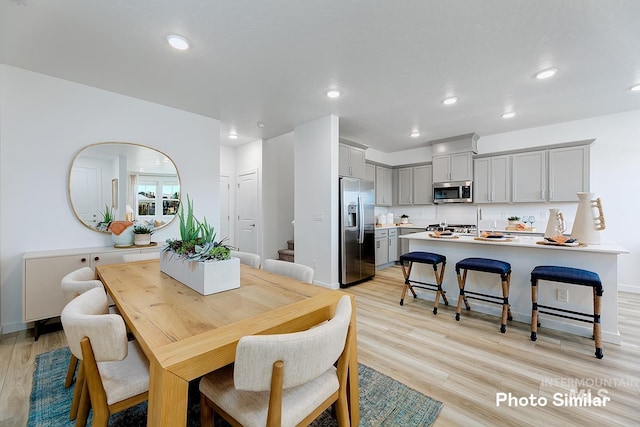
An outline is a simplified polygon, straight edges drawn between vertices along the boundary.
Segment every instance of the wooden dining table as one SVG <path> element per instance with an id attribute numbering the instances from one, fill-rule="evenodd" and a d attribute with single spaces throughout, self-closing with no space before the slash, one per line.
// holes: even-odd
<path id="1" fill-rule="evenodd" d="M 348 394 L 351 425 L 359 425 L 359 399 L 355 303 L 354 297 L 341 291 L 304 283 L 288 277 L 241 265 L 241 283 L 240 288 L 204 296 L 160 271 L 159 260 L 96 266 L 96 273 L 150 362 L 150 377 L 147 426 L 178 426 L 186 424 L 187 418 L 189 382 L 233 362 L 238 341 L 243 336 L 261 334 L 286 333 L 304 330 L 333 317 L 340 296 L 349 295 L 352 299 L 351 337 L 346 344 L 350 348 Z"/>

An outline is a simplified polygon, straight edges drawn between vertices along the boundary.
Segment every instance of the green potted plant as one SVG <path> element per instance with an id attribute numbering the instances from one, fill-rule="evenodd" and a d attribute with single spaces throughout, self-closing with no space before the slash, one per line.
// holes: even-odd
<path id="1" fill-rule="evenodd" d="M 106 204 L 105 205 L 105 210 L 98 213 L 102 216 L 102 217 L 101 221 L 96 225 L 96 229 L 100 231 L 107 231 L 111 222 L 114 220 L 113 209 Z"/>
<path id="2" fill-rule="evenodd" d="M 508 223 L 510 226 L 514 226 L 518 224 L 521 218 L 518 216 L 512 216 L 508 217 Z"/>
<path id="3" fill-rule="evenodd" d="M 230 253 L 232 247 L 223 242 L 227 239 L 216 240 L 216 234 L 213 226 L 209 225 L 205 217 L 201 222 L 193 214 L 193 203 L 187 194 L 187 211 L 185 215 L 183 203 L 181 204 L 179 213 L 180 239 L 167 239 L 160 258 L 161 270 L 172 277 L 204 295 L 236 288 L 240 286 L 240 265 L 238 258 L 231 258 Z"/>
<path id="4" fill-rule="evenodd" d="M 401 218 L 401 223 L 403 224 L 407 224 L 408 222 L 409 216 L 405 214 L 402 214 L 400 218 Z"/>
<path id="5" fill-rule="evenodd" d="M 143 246 L 147 246 L 151 244 L 150 238 L 154 231 L 154 227 L 146 223 L 139 224 L 135 224 L 133 229 L 134 237 L 134 245 Z"/>

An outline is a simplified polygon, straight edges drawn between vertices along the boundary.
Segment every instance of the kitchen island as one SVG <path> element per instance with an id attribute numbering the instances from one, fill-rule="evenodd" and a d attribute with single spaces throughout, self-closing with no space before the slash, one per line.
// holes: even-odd
<path id="1" fill-rule="evenodd" d="M 410 251 L 421 251 L 437 253 L 448 257 L 443 284 L 451 305 L 456 306 L 459 291 L 455 270 L 455 263 L 467 257 L 491 258 L 511 263 L 512 270 L 509 300 L 514 320 L 529 323 L 531 318 L 531 295 L 530 274 L 534 267 L 540 265 L 556 265 L 584 269 L 598 273 L 604 288 L 601 323 L 603 340 L 610 343 L 620 344 L 618 325 L 618 288 L 617 259 L 619 255 L 629 253 L 626 249 L 614 243 L 571 247 L 538 244 L 544 239 L 538 236 L 511 236 L 503 240 L 480 239 L 470 235 L 455 235 L 451 238 L 434 238 L 432 232 L 421 232 L 399 237 L 410 241 Z M 569 310 L 593 313 L 593 296 L 591 288 L 554 282 L 540 282 L 538 293 L 538 303 Z M 592 324 L 541 314 L 540 319 L 542 327 L 588 336 L 592 336 Z M 467 281 L 467 289 L 488 294 L 501 295 L 500 283 L 493 274 L 469 271 Z M 430 265 L 414 264 L 412 279 L 433 283 L 433 271 Z M 471 310 L 500 316 L 501 306 L 471 299 Z M 433 300 L 435 293 L 417 290 L 419 297 Z M 558 290 L 567 290 L 567 301 L 559 301 L 561 294 Z M 475 321 L 465 317 L 463 312 L 461 323 Z M 544 337 L 544 328 L 540 335 Z M 437 315 L 448 313 L 444 311 Z"/>

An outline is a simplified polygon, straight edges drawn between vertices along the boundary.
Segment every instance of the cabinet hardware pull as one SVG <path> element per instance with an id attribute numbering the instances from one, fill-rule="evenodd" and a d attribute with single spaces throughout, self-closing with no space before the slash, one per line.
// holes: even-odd
<path id="1" fill-rule="evenodd" d="M 94 261 L 99 261 L 100 258 L 97 256 L 95 258 L 94 256 Z"/>
<path id="2" fill-rule="evenodd" d="M 81 258 L 81 262 L 83 263 L 87 261 L 86 258 Z"/>

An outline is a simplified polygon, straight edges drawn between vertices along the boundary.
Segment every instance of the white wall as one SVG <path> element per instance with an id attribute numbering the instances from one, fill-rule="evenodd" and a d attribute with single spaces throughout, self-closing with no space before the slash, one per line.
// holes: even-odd
<path id="1" fill-rule="evenodd" d="M 22 255 L 28 251 L 112 245 L 110 235 L 89 230 L 75 218 L 67 194 L 69 169 L 75 154 L 88 144 L 107 141 L 133 142 L 155 148 L 167 154 L 176 164 L 180 175 L 183 195 L 189 194 L 195 201 L 195 212 L 198 217 L 205 216 L 217 229 L 219 222 L 219 122 L 213 119 L 47 76 L 0 64 L 0 198 L 0 222 L 1 290 L 2 298 L 1 321 L 5 333 L 22 329 Z M 154 234 L 154 240 L 161 241 L 179 234 L 176 222 Z"/>
<path id="2" fill-rule="evenodd" d="M 315 269 L 314 283 L 333 288 L 338 288 L 338 165 L 339 118 L 331 115 L 297 126 L 294 130 L 295 183 L 294 187 L 295 225 L 295 262 L 307 265 Z"/>
<path id="3" fill-rule="evenodd" d="M 278 259 L 278 250 L 287 248 L 286 241 L 294 238 L 294 227 L 291 223 L 294 219 L 294 134 L 291 132 L 265 141 L 263 145 L 263 194 L 264 244 L 264 259 Z"/>

